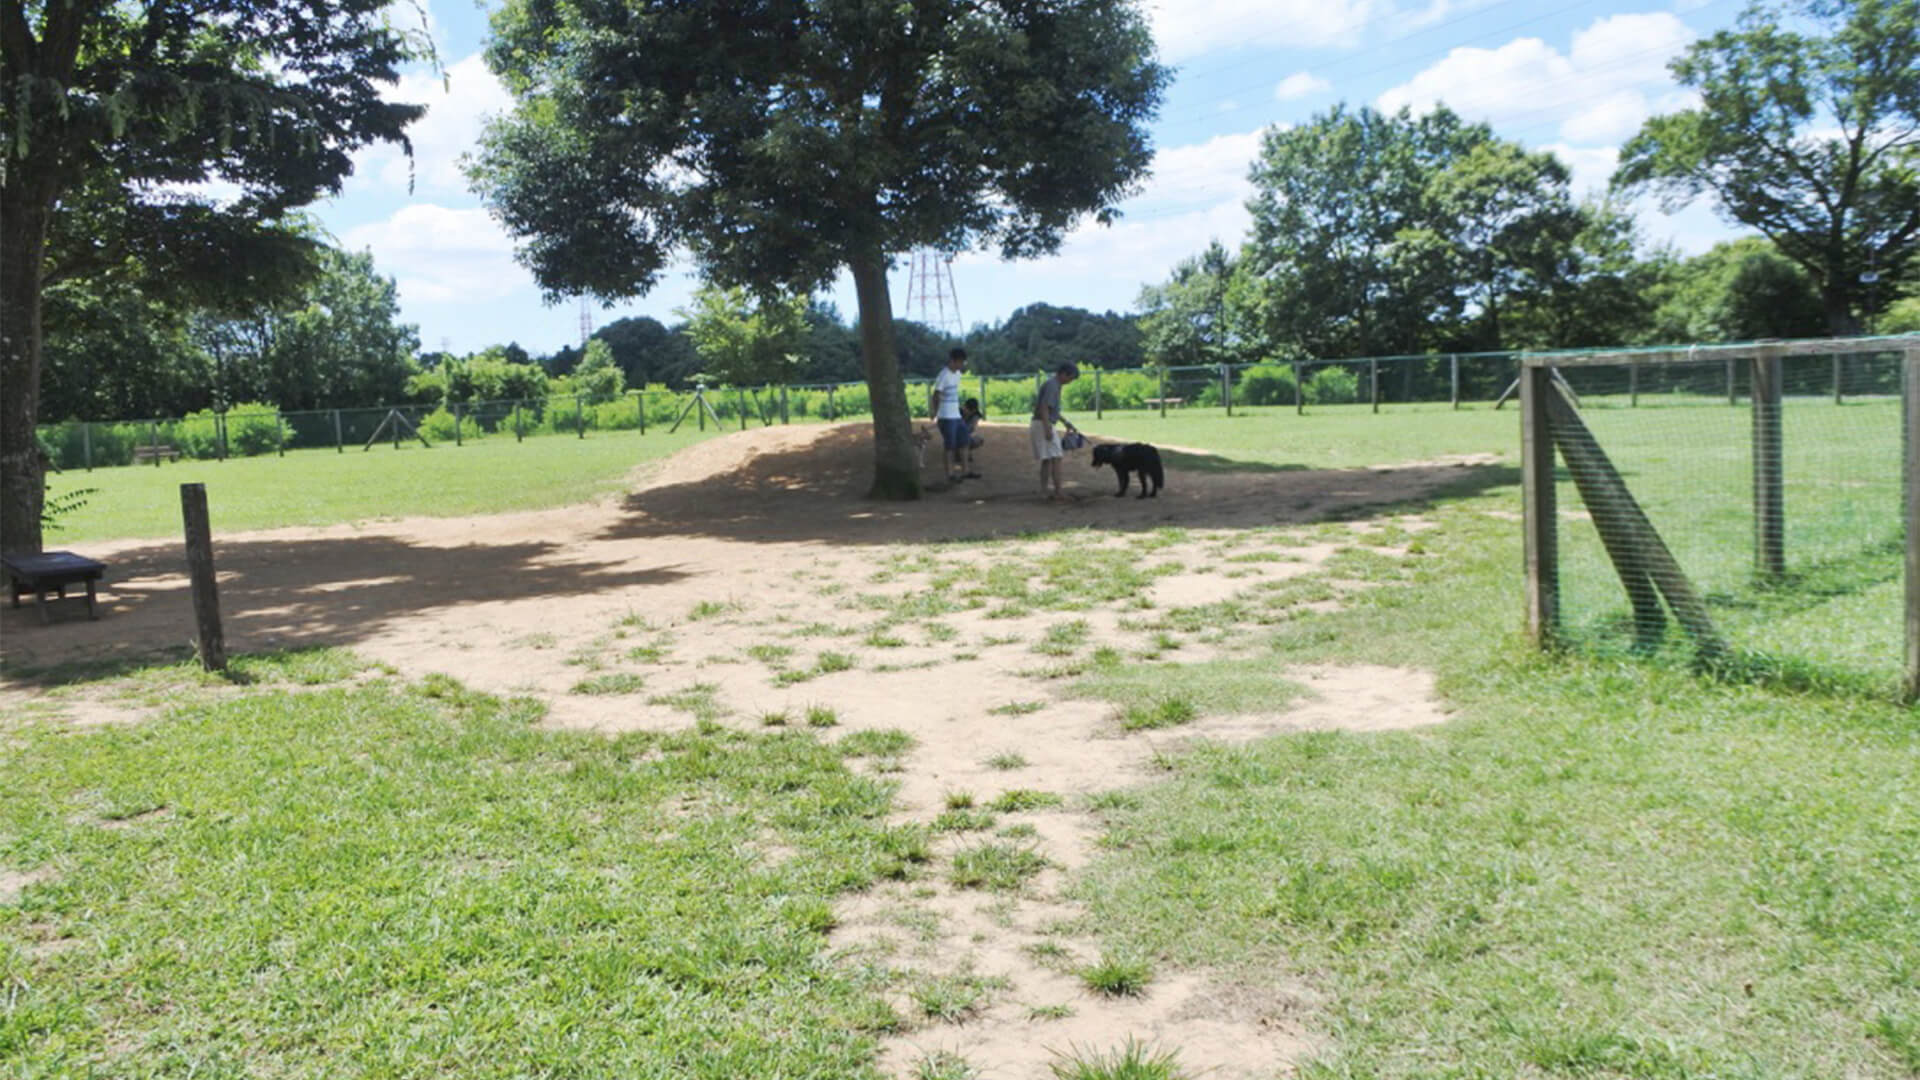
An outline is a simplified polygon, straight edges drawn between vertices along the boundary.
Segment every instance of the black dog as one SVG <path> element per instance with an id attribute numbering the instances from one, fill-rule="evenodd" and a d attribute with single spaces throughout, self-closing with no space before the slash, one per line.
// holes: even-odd
<path id="1" fill-rule="evenodd" d="M 1157 496 L 1164 483 L 1164 473 L 1160 454 L 1156 447 L 1143 443 L 1098 445 L 1092 449 L 1092 467 L 1110 466 L 1118 473 L 1119 487 L 1115 497 L 1124 496 L 1129 489 L 1129 473 L 1138 473 L 1141 491 L 1139 497 Z M 1152 492 L 1147 491 L 1149 478 L 1152 482 Z"/>

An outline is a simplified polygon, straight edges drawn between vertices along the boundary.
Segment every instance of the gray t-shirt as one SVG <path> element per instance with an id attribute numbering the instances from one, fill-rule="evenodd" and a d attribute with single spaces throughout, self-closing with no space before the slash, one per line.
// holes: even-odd
<path id="1" fill-rule="evenodd" d="M 1058 422 L 1060 414 L 1061 386 L 1057 375 L 1050 377 L 1043 382 L 1038 393 L 1033 412 L 1033 419 L 1050 422 Z"/>

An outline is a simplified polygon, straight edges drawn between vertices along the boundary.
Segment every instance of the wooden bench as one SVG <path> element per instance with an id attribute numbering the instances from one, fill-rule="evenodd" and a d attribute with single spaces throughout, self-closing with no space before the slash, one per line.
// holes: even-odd
<path id="1" fill-rule="evenodd" d="M 1176 407 L 1183 406 L 1187 400 L 1183 397 L 1170 397 L 1163 398 L 1148 398 L 1144 399 L 1146 405 L 1150 408 L 1158 407 L 1163 404 Z"/>
<path id="2" fill-rule="evenodd" d="M 0 568 L 4 569 L 12 596 L 12 606 L 18 609 L 22 595 L 32 593 L 43 624 L 49 621 L 46 598 L 49 591 L 64 600 L 66 585 L 85 582 L 88 618 L 97 620 L 96 585 L 107 569 L 106 564 L 63 551 L 34 554 L 0 554 Z"/>
<path id="3" fill-rule="evenodd" d="M 133 460 L 135 464 L 165 460 L 171 461 L 176 460 L 181 456 L 180 451 L 173 446 L 162 444 L 136 445 L 133 454 Z"/>

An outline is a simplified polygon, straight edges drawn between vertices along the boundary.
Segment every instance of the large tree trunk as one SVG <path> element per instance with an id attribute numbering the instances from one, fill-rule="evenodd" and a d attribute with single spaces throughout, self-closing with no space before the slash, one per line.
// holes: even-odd
<path id="1" fill-rule="evenodd" d="M 1852 311 L 1850 290 L 1843 286 L 1823 285 L 1820 289 L 1831 336 L 1844 337 L 1858 335 L 1861 331 L 1861 324 Z"/>
<path id="2" fill-rule="evenodd" d="M 47 204 L 35 197 L 27 184 L 0 185 L 0 552 L 36 553 L 42 550 L 41 514 L 44 502 L 44 470 L 36 438 L 42 348 L 41 311 L 43 260 L 48 214 Z"/>
<path id="3" fill-rule="evenodd" d="M 853 261 L 850 267 L 856 288 L 862 356 L 871 400 L 875 446 L 875 478 L 868 496 L 881 499 L 910 500 L 921 497 L 920 475 L 912 442 L 911 421 L 895 344 L 885 260 L 877 255 Z"/>

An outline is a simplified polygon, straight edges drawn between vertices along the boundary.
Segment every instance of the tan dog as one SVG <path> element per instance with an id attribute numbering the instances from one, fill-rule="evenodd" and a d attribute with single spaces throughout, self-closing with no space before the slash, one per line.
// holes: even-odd
<path id="1" fill-rule="evenodd" d="M 913 439 L 919 470 L 924 471 L 927 448 L 935 437 L 934 430 L 924 425 L 920 425 L 915 428 Z"/>

